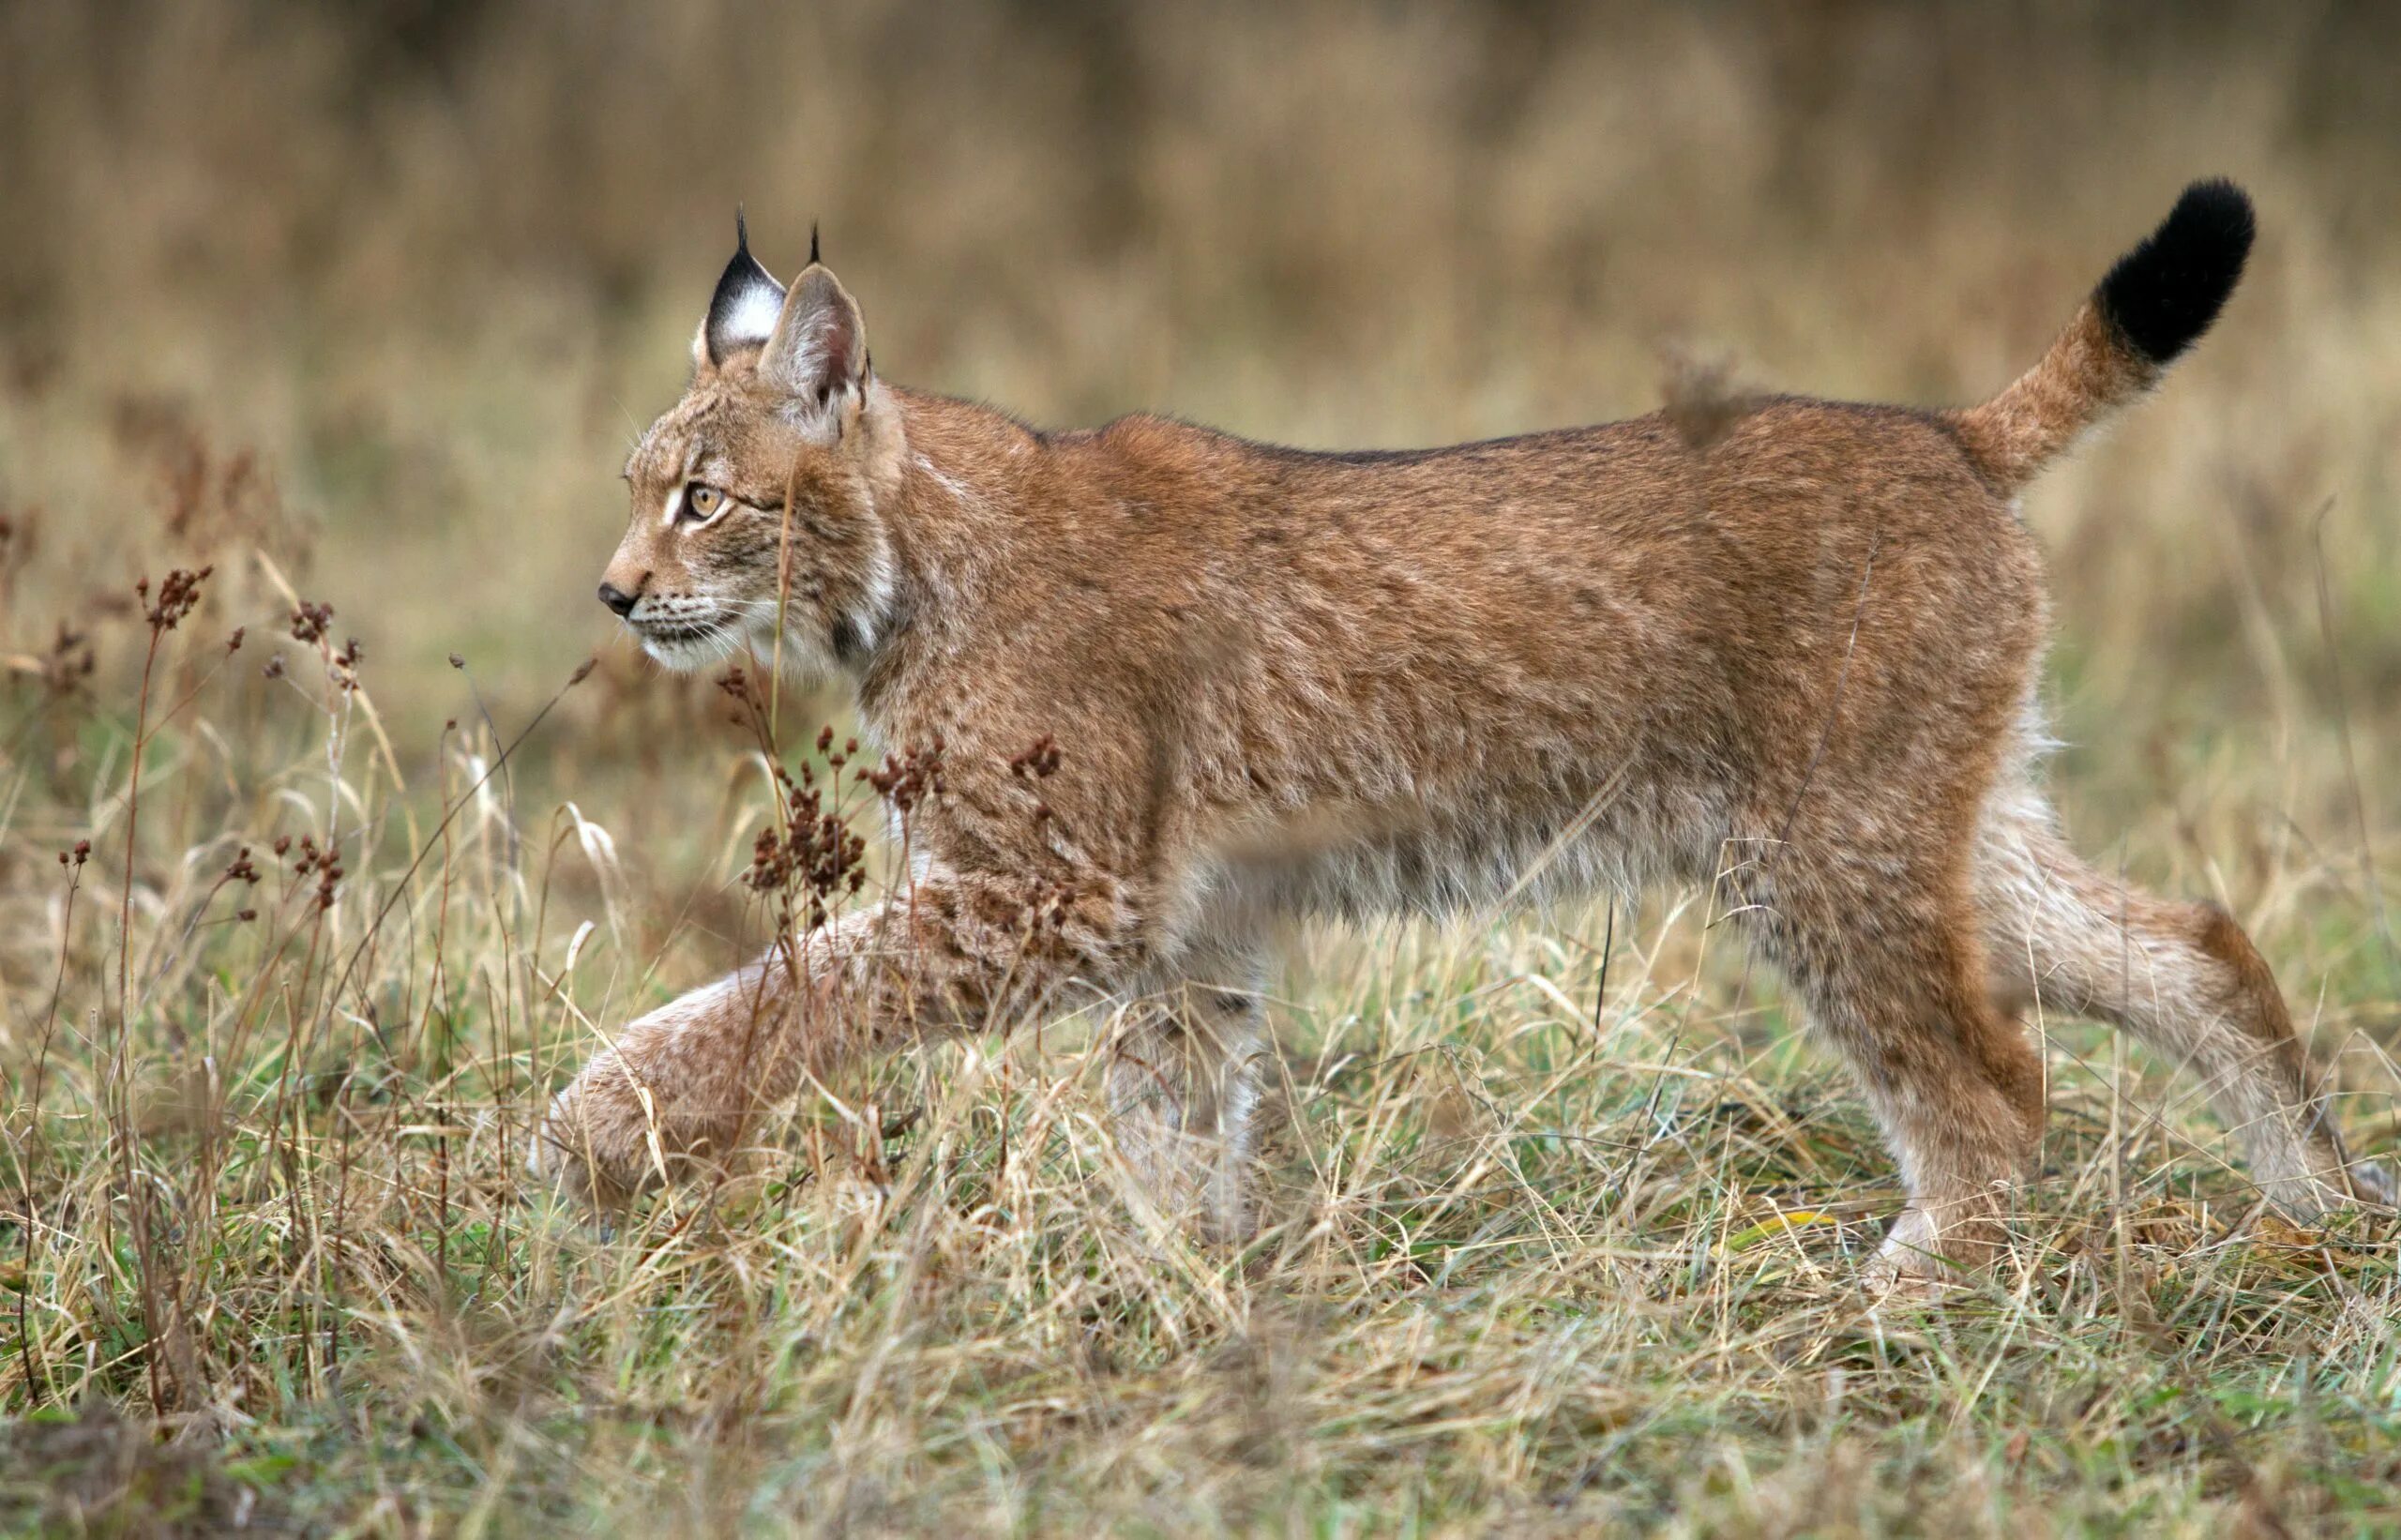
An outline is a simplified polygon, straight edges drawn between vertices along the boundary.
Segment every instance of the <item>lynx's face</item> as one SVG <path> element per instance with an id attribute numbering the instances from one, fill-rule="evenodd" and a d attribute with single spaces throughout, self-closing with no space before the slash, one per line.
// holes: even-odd
<path id="1" fill-rule="evenodd" d="M 692 670 L 749 645 L 763 657 L 777 653 L 804 672 L 824 672 L 859 663 L 889 628 L 895 595 L 890 538 L 875 505 L 883 469 L 898 462 L 898 418 L 871 378 L 858 310 L 829 270 L 813 260 L 788 292 L 750 257 L 744 231 L 694 342 L 695 375 L 683 399 L 643 433 L 625 466 L 632 517 L 597 592 L 650 655 L 672 669 Z"/>

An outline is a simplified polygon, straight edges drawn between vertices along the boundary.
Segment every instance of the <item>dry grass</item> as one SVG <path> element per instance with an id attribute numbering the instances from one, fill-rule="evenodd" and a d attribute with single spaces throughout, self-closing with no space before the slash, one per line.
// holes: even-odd
<path id="1" fill-rule="evenodd" d="M 666 400 L 739 197 L 778 267 L 818 215 L 892 374 L 1066 421 L 1155 406 L 1309 444 L 1447 439 L 1647 409 L 1662 390 L 1661 345 L 1739 346 L 1742 383 L 1957 400 L 2000 384 L 2189 174 L 2231 171 L 2260 194 L 2267 236 L 2224 329 L 2121 432 L 2040 489 L 2030 510 L 2059 553 L 2061 795 L 2093 853 L 2243 915 L 2342 1075 L 2355 1143 L 2393 1146 L 2401 638 L 2401 261 L 2384 190 L 2401 162 L 2389 24 L 2333 8 L 2180 8 L 2177 23 L 1876 4 L 1749 12 L 957 10 L 543 8 L 28 6 L 0 10 L 0 165 L 18 226 L 0 268 L 0 1527 L 84 1532 L 2370 1532 L 2401 1522 L 2401 1367 L 2393 1231 L 2371 1215 L 2305 1233 L 2261 1219 L 2193 1088 L 2093 1029 L 2047 1021 L 2054 1125 L 2008 1266 L 1939 1310 L 1869 1312 L 1850 1279 L 1895 1194 L 1865 1113 L 1690 896 L 1467 929 L 1293 936 L 1276 1005 L 1285 1068 L 1267 1232 L 1238 1255 L 1153 1226 L 1111 1160 L 1089 1019 L 905 1056 L 775 1129 L 759 1169 L 595 1233 L 518 1180 L 529 1117 L 603 1030 L 757 947 L 764 922 L 735 881 L 771 792 L 723 697 L 634 664 L 588 596 L 619 518 L 612 475 L 628 422 Z M 170 570 L 208 567 L 190 613 L 151 624 Z"/>

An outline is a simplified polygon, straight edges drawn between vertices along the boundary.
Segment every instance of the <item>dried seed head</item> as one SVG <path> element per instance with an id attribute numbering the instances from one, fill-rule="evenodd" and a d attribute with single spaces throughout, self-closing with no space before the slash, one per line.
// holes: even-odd
<path id="1" fill-rule="evenodd" d="M 1062 753 L 1054 738 L 1045 733 L 1027 749 L 1012 759 L 1009 767 L 1012 774 L 1019 778 L 1046 778 L 1055 774 L 1060 767 Z"/>
<path id="2" fill-rule="evenodd" d="M 206 566 L 196 571 L 181 568 L 173 569 L 159 586 L 155 605 L 149 603 L 149 585 L 146 577 L 138 581 L 135 586 L 137 596 L 143 603 L 145 619 L 155 636 L 173 630 L 198 605 L 201 585 L 213 572 L 213 566 Z"/>
<path id="3" fill-rule="evenodd" d="M 292 615 L 291 633 L 294 640 L 307 643 L 318 643 L 324 642 L 335 611 L 329 604 L 303 600 Z"/>
<path id="4" fill-rule="evenodd" d="M 53 699 L 67 697 L 81 688 L 94 674 L 96 664 L 95 656 L 85 634 L 71 630 L 64 622 L 59 622 L 51 650 L 40 661 L 39 675 L 46 690 Z"/>
<path id="5" fill-rule="evenodd" d="M 898 755 L 887 755 L 883 766 L 865 775 L 870 786 L 898 812 L 905 815 L 929 796 L 939 797 L 945 790 L 943 776 L 943 740 L 937 733 L 927 746 L 909 745 Z"/>

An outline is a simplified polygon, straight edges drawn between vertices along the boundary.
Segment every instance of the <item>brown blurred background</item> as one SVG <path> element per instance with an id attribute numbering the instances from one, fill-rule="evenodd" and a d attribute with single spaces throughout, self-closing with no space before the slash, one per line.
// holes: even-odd
<path id="1" fill-rule="evenodd" d="M 632 1016 L 754 954 L 775 913 L 740 878 L 774 798 L 721 694 L 636 658 L 592 592 L 623 526 L 626 444 L 685 384 L 688 342 L 746 204 L 758 255 L 789 277 L 818 220 L 888 377 L 1065 426 L 1155 409 L 1307 446 L 1442 442 L 1642 413 L 1659 404 L 1669 350 L 1731 358 L 1744 385 L 1929 404 L 1981 399 L 2030 365 L 2092 283 L 2197 175 L 2231 174 L 2257 195 L 2262 238 L 2223 324 L 2157 394 L 2031 491 L 2026 511 L 2055 558 L 2058 800 L 2092 861 L 2239 913 L 2341 1082 L 2355 1151 L 2401 1152 L 2401 5 L 1723 0 L 1682 6 L 754 3 L 726 0 L 0 0 L 0 1412 L 75 1405 L 73 1421 L 0 1420 L 0 1531 L 149 1533 L 250 1516 L 253 1529 L 586 1532 L 941 1530 L 1333 1531 L 1397 1513 L 1422 1533 L 1680 1526 L 1730 1532 L 2282 1528 L 2392 1511 L 2391 1271 L 2375 1228 L 2258 1233 L 2193 1083 L 2046 1019 L 2052 1127 L 2020 1269 L 1925 1329 L 1856 1311 L 1846 1258 L 1898 1205 L 1869 1120 L 1698 901 L 1544 914 L 1510 931 L 1305 933 L 1273 988 L 1294 1109 L 1266 1140 L 1295 1218 L 1271 1248 L 1170 1246 L 1092 1131 L 1103 1062 L 1021 1032 L 973 1058 L 903 1053 L 774 1133 L 790 1178 L 666 1200 L 606 1246 L 526 1200 L 521 1138 L 554 1086 Z M 174 635 L 145 627 L 133 581 L 216 566 Z M 488 781 L 494 754 L 596 650 L 604 663 Z M 277 576 L 336 611 L 329 638 L 295 640 Z M 784 741 L 808 743 L 824 701 L 789 703 Z"/>
<path id="2" fill-rule="evenodd" d="M 33 651 L 96 593 L 171 564 L 211 514 L 165 516 L 191 477 L 367 644 L 367 676 L 405 759 L 466 699 L 445 656 L 465 655 L 496 717 L 518 719 L 596 646 L 617 680 L 566 726 L 595 754 L 654 731 L 660 702 L 707 694 L 636 664 L 590 593 L 624 518 L 616 474 L 627 439 L 680 389 L 688 338 L 746 204 L 758 254 L 788 275 L 818 220 L 889 376 L 1065 425 L 1151 408 L 1309 446 L 1445 441 L 1634 414 L 1657 404 L 1663 346 L 1729 353 L 1758 385 L 1925 403 L 1978 398 L 2028 364 L 2085 289 L 2196 174 L 2228 173 L 2255 190 L 2264 231 L 2252 273 L 2220 329 L 2160 395 L 2032 494 L 2029 510 L 2058 557 L 2061 720 L 2073 782 L 2117 812 L 2238 792 L 2252 830 L 2284 820 L 2328 842 L 2395 811 L 2382 771 L 2401 675 L 2394 476 L 2401 439 L 2401 13 L 2367 4 L 1945 7 L 1906 3 L 1217 7 L 367 3 L 32 3 L 0 9 L 0 504 L 18 533 L 0 554 L 6 650 Z M 2341 765 L 2339 687 L 2364 792 Z"/>

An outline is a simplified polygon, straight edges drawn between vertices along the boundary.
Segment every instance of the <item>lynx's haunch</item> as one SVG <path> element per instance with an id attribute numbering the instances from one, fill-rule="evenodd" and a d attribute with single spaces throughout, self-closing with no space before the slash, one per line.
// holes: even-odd
<path id="1" fill-rule="evenodd" d="M 657 658 L 688 669 L 747 644 L 846 680 L 879 749 L 942 743 L 946 792 L 916 808 L 903 890 L 626 1028 L 554 1101 L 538 1162 L 570 1188 L 607 1202 L 738 1148 L 757 1114 L 853 1055 L 1105 999 L 1132 1004 L 1110 1088 L 1124 1153 L 1163 1199 L 1230 1232 L 1243 1230 L 1266 937 L 1292 916 L 1444 913 L 1526 896 L 1720 881 L 1754 946 L 1791 981 L 1819 1034 L 1849 1061 L 1899 1161 L 1909 1200 L 1879 1263 L 1886 1278 L 1988 1257 L 2045 1115 L 2043 1067 L 2020 1018 L 2031 1005 L 2116 1021 L 2203 1079 L 2267 1193 L 2298 1212 L 2348 1199 L 2355 1184 L 2267 965 L 2224 913 L 2128 890 L 2071 854 L 2033 781 L 2046 602 L 2038 551 L 2012 507 L 2016 490 L 2106 413 L 2139 395 L 2212 322 L 2237 282 L 2252 236 L 2249 201 L 2228 183 L 2202 182 L 2110 272 L 2035 368 L 1986 404 L 1954 412 L 1763 397 L 1686 432 L 1688 413 L 1422 451 L 1306 454 L 1143 415 L 1088 431 L 1041 432 L 988 408 L 893 387 L 872 370 L 859 307 L 815 256 L 786 289 L 738 245 L 694 340 L 692 383 L 629 457 L 632 519 L 600 593 Z M 1046 737 L 1060 748 L 1037 793 L 1024 755 Z"/>

